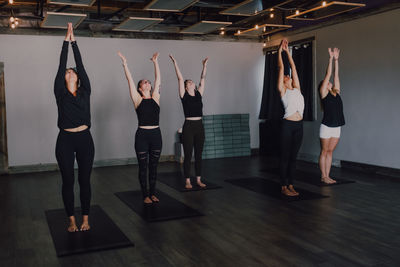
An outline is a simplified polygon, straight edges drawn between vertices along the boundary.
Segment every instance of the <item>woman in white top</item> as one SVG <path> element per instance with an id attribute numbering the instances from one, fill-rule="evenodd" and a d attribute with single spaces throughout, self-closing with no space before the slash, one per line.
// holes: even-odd
<path id="1" fill-rule="evenodd" d="M 281 43 L 278 52 L 278 68 L 279 72 L 278 77 L 278 90 L 280 94 L 285 111 L 285 114 L 282 121 L 281 138 L 280 168 L 281 186 L 281 193 L 287 196 L 297 196 L 300 194 L 293 188 L 293 182 L 296 160 L 298 152 L 301 146 L 303 134 L 303 123 L 302 123 L 304 108 L 304 99 L 300 90 L 300 84 L 295 64 L 288 48 L 288 42 L 285 38 Z M 292 78 L 288 75 L 284 75 L 284 66 L 281 54 L 283 50 L 286 52 L 288 57 L 292 73 Z"/>

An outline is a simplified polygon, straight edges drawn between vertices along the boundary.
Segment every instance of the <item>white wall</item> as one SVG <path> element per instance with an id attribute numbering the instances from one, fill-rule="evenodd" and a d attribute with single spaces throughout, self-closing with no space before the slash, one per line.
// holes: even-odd
<path id="1" fill-rule="evenodd" d="M 160 122 L 163 138 L 163 155 L 170 155 L 174 153 L 173 144 L 177 128 L 181 127 L 184 119 L 182 107 L 177 92 L 177 82 L 173 67 L 167 55 L 172 52 L 177 59 L 184 76 L 198 82 L 202 67 L 201 60 L 208 55 L 209 60 L 204 99 L 204 114 L 250 113 L 251 147 L 258 147 L 258 115 L 261 101 L 264 66 L 264 57 L 262 53 L 262 46 L 258 43 L 214 42 L 154 40 L 95 38 L 78 38 L 77 40 L 92 87 L 91 109 L 92 115 L 92 134 L 94 138 L 96 153 L 95 160 L 126 158 L 134 157 L 134 133 L 137 127 L 137 118 L 129 97 L 128 88 L 120 60 L 116 53 L 119 49 L 125 54 L 134 79 L 154 79 L 153 66 L 149 59 L 156 50 L 161 54 L 159 59 L 162 77 L 161 92 L 161 113 Z M 53 92 L 53 86 L 63 39 L 59 36 L 36 36 L 0 35 L 0 61 L 4 63 L 7 115 L 8 149 L 9 166 L 55 163 L 54 149 L 58 131 L 57 124 L 57 110 Z M 67 66 L 74 66 L 71 48 Z"/>
<path id="2" fill-rule="evenodd" d="M 342 137 L 333 158 L 388 167 L 400 168 L 400 144 L 399 140 L 400 126 L 400 48 L 400 9 L 395 10 L 335 25 L 296 35 L 288 36 L 289 41 L 315 36 L 316 54 L 316 65 L 317 85 L 324 77 L 328 61 L 328 47 L 337 47 L 341 48 L 340 61 L 340 76 L 346 124 L 342 129 Z M 319 128 L 322 114 L 318 101 L 318 119 L 314 122 L 305 122 L 303 143 L 301 153 L 309 154 L 315 158 L 319 156 Z M 278 36 L 270 45 L 276 45 L 283 36 Z"/>

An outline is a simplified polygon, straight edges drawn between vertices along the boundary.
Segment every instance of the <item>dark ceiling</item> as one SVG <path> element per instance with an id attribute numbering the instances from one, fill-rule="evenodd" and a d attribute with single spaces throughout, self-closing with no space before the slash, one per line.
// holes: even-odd
<path id="1" fill-rule="evenodd" d="M 246 0 L 201 0 L 181 11 L 174 12 L 164 11 L 151 11 L 143 9 L 153 0 L 96 0 L 92 5 L 87 7 L 68 5 L 51 4 L 43 0 L 15 0 L 12 5 L 7 1 L 0 2 L 0 29 L 11 31 L 9 19 L 12 14 L 20 20 L 18 28 L 40 30 L 40 25 L 48 11 L 57 12 L 87 14 L 85 20 L 79 25 L 78 30 L 89 32 L 113 33 L 111 29 L 130 17 L 162 18 L 164 20 L 154 28 L 153 37 L 164 34 L 181 35 L 179 31 L 202 20 L 213 21 L 231 22 L 231 26 L 225 27 L 225 37 L 233 37 L 238 30 L 243 31 L 252 28 L 256 25 L 269 24 L 292 25 L 291 30 L 318 24 L 345 16 L 362 14 L 372 10 L 377 10 L 385 6 L 390 6 L 400 2 L 395 0 L 367 0 L 341 1 L 365 4 L 365 6 L 357 9 L 321 19 L 310 21 L 287 19 L 286 17 L 292 14 L 297 10 L 301 12 L 321 5 L 323 1 L 311 0 L 307 1 L 301 0 L 259 0 L 263 10 L 252 16 L 244 16 L 224 15 L 220 12 L 244 2 Z M 208 36 L 221 34 L 218 29 L 207 34 Z M 260 39 L 260 36 L 255 35 L 249 38 Z M 272 19 L 270 13 L 274 14 Z M 325 1 L 329 3 L 334 1 Z"/>

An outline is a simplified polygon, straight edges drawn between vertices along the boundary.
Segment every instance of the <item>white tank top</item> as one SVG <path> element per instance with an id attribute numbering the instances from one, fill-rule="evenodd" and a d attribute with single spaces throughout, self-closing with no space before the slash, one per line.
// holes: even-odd
<path id="1" fill-rule="evenodd" d="M 304 109 L 304 98 L 299 89 L 295 88 L 292 90 L 288 89 L 287 88 L 285 93 L 281 99 L 282 99 L 283 105 L 285 110 L 284 119 L 288 117 L 289 117 L 297 112 L 303 117 Z"/>

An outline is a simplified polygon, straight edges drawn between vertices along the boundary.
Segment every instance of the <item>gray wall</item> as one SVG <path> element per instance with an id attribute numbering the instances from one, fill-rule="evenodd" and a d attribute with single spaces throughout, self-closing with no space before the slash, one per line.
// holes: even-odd
<path id="1" fill-rule="evenodd" d="M 388 167 L 400 168 L 400 144 L 399 140 L 400 124 L 400 65 L 400 53 L 399 49 L 400 39 L 400 9 L 391 11 L 319 29 L 309 32 L 286 37 L 290 40 L 298 40 L 315 35 L 316 76 L 317 84 L 323 79 L 328 61 L 328 47 L 337 47 L 341 48 L 340 63 L 340 76 L 346 124 L 342 129 L 342 137 L 333 158 Z M 317 122 L 305 122 L 303 144 L 301 150 L 303 157 L 315 159 L 319 156 L 319 128 L 322 117 L 320 106 L 318 101 L 318 111 Z M 270 46 L 278 44 L 282 35 L 270 42 Z"/>
<path id="2" fill-rule="evenodd" d="M 261 100 L 264 66 L 264 58 L 262 54 L 262 45 L 258 43 L 213 42 L 123 39 L 95 38 L 77 38 L 78 42 L 92 86 L 92 129 L 96 150 L 95 160 L 120 159 L 134 157 L 134 133 L 137 126 L 137 119 L 129 96 L 127 84 L 120 61 L 116 53 L 119 49 L 126 55 L 130 69 L 136 81 L 143 78 L 154 80 L 153 67 L 150 58 L 153 52 L 159 51 L 161 55 L 159 59 L 162 77 L 161 92 L 161 115 L 160 122 L 163 138 L 163 155 L 171 155 L 175 152 L 173 144 L 176 130 L 183 125 L 184 116 L 177 91 L 177 80 L 168 54 L 172 52 L 180 64 L 183 75 L 198 82 L 202 66 L 201 61 L 204 57 L 210 56 L 204 101 L 204 114 L 250 113 L 251 147 L 258 147 L 258 114 Z M 0 61 L 4 62 L 7 114 L 9 166 L 55 163 L 54 149 L 58 130 L 56 126 L 57 118 L 57 111 L 53 93 L 53 85 L 58 63 L 63 37 L 57 36 L 34 36 L 0 35 Z M 68 66 L 74 65 L 71 49 Z"/>

